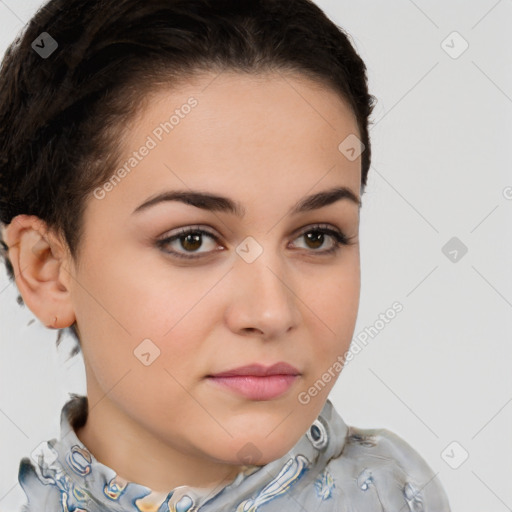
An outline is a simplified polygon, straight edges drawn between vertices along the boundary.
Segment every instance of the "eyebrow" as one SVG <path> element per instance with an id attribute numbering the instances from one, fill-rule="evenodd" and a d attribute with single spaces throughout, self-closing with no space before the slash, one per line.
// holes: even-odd
<path id="1" fill-rule="evenodd" d="M 226 212 L 237 216 L 243 218 L 246 212 L 242 204 L 227 197 L 191 190 L 176 190 L 174 191 L 166 191 L 150 197 L 135 209 L 132 213 L 133 214 L 146 210 L 152 206 L 163 202 L 172 201 L 177 201 L 209 211 Z M 335 187 L 306 197 L 302 199 L 293 206 L 288 213 L 292 215 L 319 209 L 334 203 L 340 200 L 348 200 L 356 204 L 361 207 L 361 200 L 353 191 L 346 187 Z"/>

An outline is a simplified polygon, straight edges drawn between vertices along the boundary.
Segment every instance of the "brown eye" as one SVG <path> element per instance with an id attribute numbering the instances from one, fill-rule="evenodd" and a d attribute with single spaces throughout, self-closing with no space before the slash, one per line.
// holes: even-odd
<path id="1" fill-rule="evenodd" d="M 306 248 L 311 250 L 320 254 L 330 254 L 335 252 L 339 249 L 341 245 L 348 245 L 348 239 L 342 232 L 328 227 L 318 226 L 314 226 L 314 227 L 302 232 L 296 239 L 304 238 L 306 244 Z M 330 248 L 321 251 L 317 250 L 324 245 L 329 238 L 331 239 Z"/>
<path id="2" fill-rule="evenodd" d="M 218 245 L 216 236 L 209 232 L 198 228 L 184 228 L 174 235 L 166 237 L 157 241 L 157 245 L 160 249 L 169 254 L 176 257 L 193 259 L 198 258 L 213 252 Z M 211 240 L 210 245 L 212 246 L 210 250 L 198 251 L 205 246 L 205 237 Z"/>
<path id="3" fill-rule="evenodd" d="M 307 241 L 307 244 L 312 248 L 316 249 L 322 246 L 325 240 L 324 241 L 325 234 L 319 231 L 313 231 L 309 232 L 304 235 Z"/>
<path id="4" fill-rule="evenodd" d="M 201 234 L 188 234 L 180 238 L 182 247 L 187 250 L 195 251 L 201 247 L 202 243 Z"/>

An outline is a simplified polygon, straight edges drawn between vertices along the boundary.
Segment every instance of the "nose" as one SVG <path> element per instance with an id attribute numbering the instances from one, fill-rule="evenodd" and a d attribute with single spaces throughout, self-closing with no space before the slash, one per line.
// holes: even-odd
<path id="1" fill-rule="evenodd" d="M 230 274 L 230 287 L 231 293 L 226 311 L 226 320 L 231 330 L 237 334 L 246 335 L 250 333 L 256 333 L 266 339 L 278 339 L 298 326 L 300 319 L 299 298 L 294 291 L 294 285 L 291 272 L 287 271 L 286 265 L 280 261 L 278 257 L 272 255 L 270 250 L 266 250 L 254 261 L 250 263 L 238 257 Z"/>

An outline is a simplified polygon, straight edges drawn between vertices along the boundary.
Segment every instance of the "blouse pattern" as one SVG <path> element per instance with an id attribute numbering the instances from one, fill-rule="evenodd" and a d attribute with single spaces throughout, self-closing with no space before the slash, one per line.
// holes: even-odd
<path id="1" fill-rule="evenodd" d="M 73 426 L 85 423 L 88 408 L 86 396 L 72 394 L 72 398 L 62 407 L 60 423 L 61 431 L 60 438 L 41 443 L 31 456 L 20 461 L 18 480 L 28 499 L 19 512 L 284 512 L 288 511 L 355 512 L 450 512 L 448 498 L 437 476 L 417 452 L 401 438 L 387 429 L 362 429 L 346 425 L 328 398 L 319 416 L 292 449 L 282 457 L 263 466 L 246 464 L 231 483 L 217 489 L 180 486 L 167 493 L 158 493 L 145 486 L 125 480 L 112 469 L 97 460 L 77 437 Z"/>

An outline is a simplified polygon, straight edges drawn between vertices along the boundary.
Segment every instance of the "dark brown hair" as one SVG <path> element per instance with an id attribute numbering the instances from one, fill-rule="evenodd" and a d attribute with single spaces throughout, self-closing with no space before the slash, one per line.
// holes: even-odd
<path id="1" fill-rule="evenodd" d="M 361 191 L 365 189 L 371 156 L 368 126 L 376 98 L 368 93 L 366 68 L 343 29 L 332 22 L 316 4 L 308 0 L 127 0 L 50 0 L 35 15 L 7 50 L 0 71 L 0 222 L 6 225 L 18 214 L 36 215 L 64 238 L 74 259 L 78 261 L 84 208 L 89 194 L 110 177 L 119 160 L 118 148 L 123 129 L 141 108 L 148 93 L 159 87 L 175 87 L 199 72 L 229 70 L 256 74 L 276 70 L 291 71 L 331 87 L 348 103 L 357 120 L 360 138 L 365 148 L 361 156 L 362 174 Z M 58 46 L 51 55 L 43 56 L 31 45 L 48 33 Z M 0 239 L 0 256 L 4 259 L 9 278 L 14 281 L 14 274 L 4 241 Z M 75 323 L 69 329 L 80 344 Z"/>

